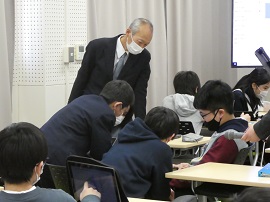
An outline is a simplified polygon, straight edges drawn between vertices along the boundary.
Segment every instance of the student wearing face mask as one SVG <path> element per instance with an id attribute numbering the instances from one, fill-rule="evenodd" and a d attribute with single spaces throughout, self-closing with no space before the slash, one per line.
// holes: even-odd
<path id="1" fill-rule="evenodd" d="M 41 128 L 48 143 L 48 163 L 58 165 L 66 165 L 66 158 L 70 155 L 89 156 L 100 161 L 102 159 L 102 155 L 111 148 L 111 132 L 114 126 L 120 122 L 116 122 L 116 118 L 125 116 L 134 102 L 134 94 L 132 88 L 126 81 L 119 80 L 115 80 L 107 83 L 99 95 L 88 95 L 80 96 L 71 103 L 67 105 L 52 116 Z M 47 178 L 47 172 L 41 181 L 44 182 Z M 41 186 L 47 186 L 43 182 Z M 45 166 L 44 175 L 47 170 Z M 50 183 L 49 187 L 52 186 Z"/>
<path id="2" fill-rule="evenodd" d="M 146 99 L 148 82 L 151 72 L 149 63 L 150 63 L 151 56 L 146 47 L 151 41 L 153 34 L 153 24 L 148 20 L 143 18 L 139 18 L 134 20 L 126 30 L 125 34 L 121 34 L 112 38 L 102 38 L 93 40 L 87 45 L 83 60 L 69 98 L 69 103 L 79 96 L 87 94 L 99 94 L 100 92 L 107 82 L 118 79 L 127 81 L 131 86 L 133 88 L 136 100 L 135 99 L 134 109 L 132 108 L 127 115 L 122 125 L 130 121 L 134 110 L 134 115 L 143 119 L 146 113 Z M 118 62 L 123 64 L 118 67 Z"/>
<path id="3" fill-rule="evenodd" d="M 41 202 L 54 201 L 77 202 L 74 198 L 65 192 L 61 190 L 46 189 L 35 186 L 41 176 L 47 155 L 48 150 L 46 140 L 42 132 L 37 127 L 32 124 L 24 122 L 14 123 L 4 129 L 0 133 L 0 175 L 4 183 L 4 190 L 0 191 L 0 202 L 22 201 L 36 201 Z M 99 202 L 101 197 L 99 192 L 86 184 L 80 196 L 81 202 Z"/>
<path id="4" fill-rule="evenodd" d="M 270 85 L 270 76 L 267 70 L 263 68 L 255 68 L 251 73 L 242 77 L 238 82 L 233 89 L 234 99 L 234 111 L 249 111 L 253 112 L 253 117 L 252 115 L 251 120 L 258 119 L 258 110 L 259 106 L 262 106 L 262 102 L 266 97 L 268 93 Z"/>
<path id="5" fill-rule="evenodd" d="M 182 163 L 174 166 L 175 168 L 182 169 L 186 168 L 192 165 L 196 165 L 205 163 L 209 162 L 228 163 L 233 163 L 239 151 L 243 148 L 248 146 L 244 141 L 239 139 L 229 140 L 224 137 L 224 133 L 230 131 L 240 132 L 244 132 L 248 127 L 248 123 L 245 119 L 239 118 L 234 118 L 233 107 L 233 94 L 229 85 L 219 80 L 210 80 L 204 84 L 195 96 L 194 103 L 194 107 L 199 110 L 201 115 L 205 122 L 205 126 L 211 131 L 214 131 L 210 139 L 209 143 L 204 146 L 202 155 L 199 157 L 191 160 L 190 164 L 188 163 Z M 176 180 L 171 181 L 171 186 L 174 187 L 179 188 L 183 182 Z"/>

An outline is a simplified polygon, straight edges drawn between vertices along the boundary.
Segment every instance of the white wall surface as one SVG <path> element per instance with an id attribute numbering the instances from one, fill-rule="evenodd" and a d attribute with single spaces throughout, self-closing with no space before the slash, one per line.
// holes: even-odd
<path id="1" fill-rule="evenodd" d="M 57 111 L 61 108 L 66 105 L 69 94 L 78 69 L 80 66 L 81 61 L 77 61 L 65 64 L 63 61 L 63 48 L 69 46 L 74 46 L 77 44 L 86 44 L 87 40 L 86 9 L 86 0 L 38 0 L 15 0 L 15 59 L 13 79 L 13 121 L 27 121 L 35 124 L 41 126 Z"/>

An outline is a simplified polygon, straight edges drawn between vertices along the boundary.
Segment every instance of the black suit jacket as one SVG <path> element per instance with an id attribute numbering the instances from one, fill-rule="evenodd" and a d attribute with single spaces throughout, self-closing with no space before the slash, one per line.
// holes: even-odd
<path id="1" fill-rule="evenodd" d="M 73 86 L 69 100 L 69 102 L 80 96 L 84 94 L 99 94 L 107 82 L 113 80 L 113 73 L 115 56 L 117 40 L 120 35 L 113 38 L 104 38 L 96 39 L 90 42 L 87 46 L 85 54 L 82 63 L 81 67 L 78 72 L 78 74 Z M 134 108 L 135 116 L 144 119 L 146 112 L 146 101 L 148 82 L 151 72 L 149 63 L 151 59 L 150 53 L 145 49 L 140 54 L 136 55 L 130 54 L 123 68 L 119 75 L 118 79 L 127 81 L 130 84 L 134 91 L 135 97 L 135 103 Z"/>

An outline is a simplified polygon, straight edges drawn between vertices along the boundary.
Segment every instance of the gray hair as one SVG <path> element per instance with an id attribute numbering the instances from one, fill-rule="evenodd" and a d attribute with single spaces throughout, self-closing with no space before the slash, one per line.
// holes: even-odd
<path id="1" fill-rule="evenodd" d="M 139 30 L 139 28 L 141 25 L 148 24 L 152 32 L 153 32 L 153 24 L 148 20 L 144 18 L 138 18 L 136 19 L 130 24 L 129 28 L 131 29 L 132 35 L 136 34 Z"/>

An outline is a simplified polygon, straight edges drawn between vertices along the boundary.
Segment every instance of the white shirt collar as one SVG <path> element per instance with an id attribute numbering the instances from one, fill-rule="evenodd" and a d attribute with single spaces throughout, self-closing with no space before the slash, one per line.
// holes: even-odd
<path id="1" fill-rule="evenodd" d="M 124 36 L 125 35 L 121 35 L 117 40 L 116 53 L 118 59 L 126 52 L 128 55 L 128 52 L 125 51 L 124 47 L 123 47 L 121 42 L 120 39 L 120 38 Z"/>
<path id="2" fill-rule="evenodd" d="M 4 190 L 1 191 L 11 194 L 21 194 L 30 192 L 36 189 L 36 187 L 34 186 L 29 189 L 24 191 L 18 191 L 20 192 L 16 191 Z"/>

